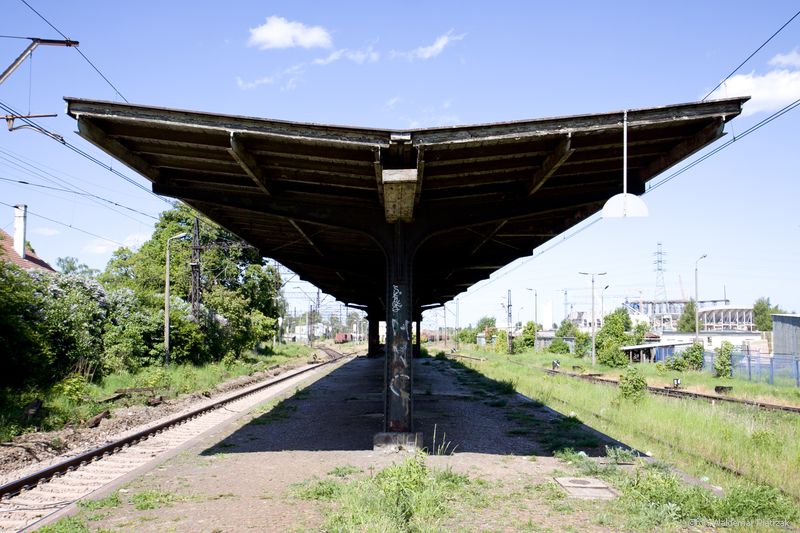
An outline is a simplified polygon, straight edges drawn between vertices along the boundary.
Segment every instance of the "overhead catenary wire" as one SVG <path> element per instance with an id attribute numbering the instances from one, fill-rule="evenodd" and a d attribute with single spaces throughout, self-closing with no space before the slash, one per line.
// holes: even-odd
<path id="1" fill-rule="evenodd" d="M 53 219 L 49 217 L 27 210 L 27 214 L 39 217 L 50 222 L 64 226 L 96 238 L 104 240 L 121 246 L 125 246 L 125 244 L 120 242 L 91 232 L 68 223 Z M 15 205 L 4 203 L 6 202 L 0 202 L 0 204 L 11 208 L 15 208 Z"/>
<path id="2" fill-rule="evenodd" d="M 87 197 L 97 199 L 147 217 L 158 220 L 158 218 L 149 214 L 102 197 L 89 193 L 82 192 L 40 184 L 33 183 L 21 180 L 16 180 L 0 177 L 0 181 L 15 183 L 35 187 L 61 192 L 69 193 Z"/>
<path id="3" fill-rule="evenodd" d="M 81 50 L 79 47 L 73 47 L 81 56 L 96 72 L 114 91 L 121 99 L 127 103 L 130 103 L 128 101 L 113 84 L 100 70 Z M 25 5 L 61 36 L 66 40 L 71 40 L 67 36 L 39 12 L 35 9 L 25 0 L 19 0 Z"/>
<path id="4" fill-rule="evenodd" d="M 777 30 L 765 41 L 734 69 L 707 94 L 703 97 L 702 101 L 704 101 L 719 88 L 739 70 L 743 66 L 762 49 L 775 37 L 796 18 L 800 15 L 800 11 L 798 11 Z"/>
<path id="5" fill-rule="evenodd" d="M 20 113 L 4 102 L 0 101 L 0 107 L 8 113 L 14 115 L 37 131 L 55 140 L 79 155 L 99 166 L 123 179 L 129 183 L 155 197 L 172 206 L 173 202 L 153 192 L 148 188 L 137 182 L 128 176 L 74 145 L 70 143 L 62 136 L 45 128 L 34 121 L 23 117 L 19 117 Z"/>

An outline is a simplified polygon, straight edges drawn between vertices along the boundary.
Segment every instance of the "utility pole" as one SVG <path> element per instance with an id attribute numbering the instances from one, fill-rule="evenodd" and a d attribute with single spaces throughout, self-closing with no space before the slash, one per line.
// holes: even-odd
<path id="1" fill-rule="evenodd" d="M 312 346 L 313 342 L 313 334 L 311 330 L 311 324 L 312 326 L 311 317 L 313 310 L 313 306 L 309 303 L 309 310 L 307 316 L 307 341 L 309 346 Z"/>
<path id="2" fill-rule="evenodd" d="M 567 291 L 565 288 L 564 293 L 564 319 L 568 319 L 569 312 L 569 308 L 567 295 Z"/>
<path id="3" fill-rule="evenodd" d="M 698 276 L 698 263 L 703 259 L 707 257 L 707 254 L 704 254 L 696 260 L 695 265 L 695 341 L 694 339 L 695 344 L 699 343 L 699 303 Z"/>
<path id="4" fill-rule="evenodd" d="M 513 346 L 512 323 L 513 317 L 512 312 L 511 291 L 509 288 L 508 292 L 507 303 L 507 321 L 508 325 L 507 344 L 508 344 L 507 348 L 508 354 L 513 354 Z"/>
<path id="5" fill-rule="evenodd" d="M 192 314 L 196 320 L 200 318 L 201 289 L 200 266 L 200 244 L 199 221 L 198 217 L 194 218 L 194 228 L 192 236 L 192 253 L 190 267 L 191 265 L 191 288 L 190 299 L 192 306 Z"/>
<path id="6" fill-rule="evenodd" d="M 595 316 L 595 276 L 602 276 L 607 274 L 607 272 L 595 273 L 583 272 L 579 272 L 579 274 L 591 276 L 592 292 L 592 312 L 591 316 L 592 324 L 591 349 L 592 357 L 592 365 L 594 366 L 596 363 L 595 331 L 596 327 Z"/>
<path id="7" fill-rule="evenodd" d="M 455 345 L 457 351 L 459 348 L 459 300 L 457 299 L 455 300 L 456 306 L 456 311 L 455 338 Z"/>

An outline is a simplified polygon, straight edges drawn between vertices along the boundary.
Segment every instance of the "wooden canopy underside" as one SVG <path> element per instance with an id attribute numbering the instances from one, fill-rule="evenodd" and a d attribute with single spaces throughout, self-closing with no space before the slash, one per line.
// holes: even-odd
<path id="1" fill-rule="evenodd" d="M 515 259 L 529 255 L 534 248 L 598 211 L 607 199 L 622 191 L 623 112 L 471 126 L 395 131 L 296 123 L 67 98 L 69 114 L 78 120 L 79 134 L 152 181 L 154 192 L 182 200 L 341 301 L 367 306 L 386 294 L 386 264 L 392 225 L 402 223 L 418 247 L 413 259 L 413 296 L 416 309 L 445 302 Z M 628 191 L 639 195 L 650 179 L 722 136 L 725 122 L 738 115 L 746 97 L 628 111 Z"/>

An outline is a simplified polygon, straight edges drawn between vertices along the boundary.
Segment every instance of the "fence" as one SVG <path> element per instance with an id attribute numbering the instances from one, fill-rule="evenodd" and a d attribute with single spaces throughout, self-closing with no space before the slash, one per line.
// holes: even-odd
<path id="1" fill-rule="evenodd" d="M 733 351 L 731 355 L 731 376 L 740 379 L 771 384 L 771 385 L 800 387 L 800 357 L 796 355 L 773 355 L 749 354 L 743 351 Z M 703 370 L 714 373 L 714 360 L 719 355 L 714 352 L 704 352 Z"/>

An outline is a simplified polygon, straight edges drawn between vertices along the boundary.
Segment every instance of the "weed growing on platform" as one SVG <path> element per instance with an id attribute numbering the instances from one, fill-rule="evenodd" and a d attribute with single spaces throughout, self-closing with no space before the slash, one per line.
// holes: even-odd
<path id="1" fill-rule="evenodd" d="M 153 490 L 147 490 L 133 495 L 131 500 L 137 510 L 145 510 L 158 509 L 170 505 L 178 499 L 174 494 L 155 489 Z"/>
<path id="2" fill-rule="evenodd" d="M 479 483 L 449 469 L 437 470 L 427 467 L 425 453 L 418 453 L 401 463 L 390 466 L 376 474 L 354 480 L 345 484 L 334 484 L 341 491 L 335 495 L 333 508 L 327 515 L 326 530 L 345 531 L 426 531 L 435 530 L 442 520 L 451 513 L 454 502 L 481 504 L 482 498 L 478 489 Z"/>
<path id="3" fill-rule="evenodd" d="M 667 468 L 658 463 L 641 464 L 632 472 L 627 472 L 612 464 L 602 464 L 581 453 L 567 449 L 555 455 L 575 467 L 580 475 L 605 479 L 622 493 L 616 505 L 617 509 L 623 511 L 626 527 L 634 529 L 652 529 L 667 526 L 676 526 L 682 521 L 770 520 L 796 523 L 800 518 L 800 511 L 793 500 L 776 489 L 763 485 L 741 483 L 732 487 L 721 497 L 700 486 L 688 485 Z"/>

